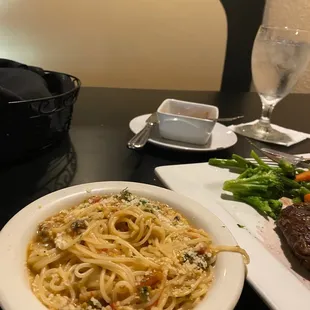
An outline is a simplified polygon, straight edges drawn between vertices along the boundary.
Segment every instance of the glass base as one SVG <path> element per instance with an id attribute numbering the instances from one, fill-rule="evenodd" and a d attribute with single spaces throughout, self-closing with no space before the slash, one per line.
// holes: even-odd
<path id="1" fill-rule="evenodd" d="M 282 145 L 286 145 L 291 142 L 292 142 L 292 139 L 287 135 L 286 134 L 275 129 L 271 126 L 262 124 L 257 120 L 256 123 L 251 124 L 247 124 L 239 126 L 236 126 L 235 131 L 237 133 L 260 141 Z"/>

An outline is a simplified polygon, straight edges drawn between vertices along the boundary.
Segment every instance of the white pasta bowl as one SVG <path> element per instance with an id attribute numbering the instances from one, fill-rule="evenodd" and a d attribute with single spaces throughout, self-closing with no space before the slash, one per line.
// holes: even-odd
<path id="1" fill-rule="evenodd" d="M 227 245 L 236 245 L 236 241 L 228 230 L 219 219 L 202 206 L 194 201 L 169 190 L 144 184 L 125 182 L 100 182 L 79 185 L 54 192 L 35 201 L 24 208 L 9 221 L 0 233 L 0 246 L 1 250 L 0 263 L 0 306 L 5 310 L 18 310 L 22 309 L 41 310 L 46 309 L 31 291 L 26 268 L 27 247 L 36 230 L 38 223 L 65 208 L 72 206 L 93 195 L 118 193 L 126 187 L 134 194 L 165 203 L 184 215 L 194 227 L 203 229 L 209 233 L 214 244 Z M 214 269 L 215 279 L 209 293 L 195 309 L 200 310 L 229 310 L 234 308 L 240 296 L 243 287 L 245 275 L 245 268 L 242 256 L 238 253 L 224 252 L 219 254 Z"/>

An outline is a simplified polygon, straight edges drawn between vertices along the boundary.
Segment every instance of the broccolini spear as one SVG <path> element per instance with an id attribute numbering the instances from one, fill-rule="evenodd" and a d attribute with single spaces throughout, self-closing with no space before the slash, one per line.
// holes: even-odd
<path id="1" fill-rule="evenodd" d="M 296 173 L 298 171 L 293 164 L 282 159 L 276 167 L 268 166 L 252 149 L 251 156 L 257 163 L 253 163 L 238 155 L 233 154 L 231 159 L 219 159 L 213 158 L 209 160 L 208 164 L 224 168 L 238 168 L 239 175 L 235 180 L 229 180 L 224 182 L 223 189 L 232 193 L 235 199 L 249 204 L 262 214 L 276 219 L 278 216 L 282 207 L 282 203 L 278 199 L 285 196 L 290 198 L 294 201 L 305 201 L 306 197 L 310 202 L 310 182 L 302 181 L 296 182 Z"/>
<path id="2" fill-rule="evenodd" d="M 222 168 L 242 168 L 238 162 L 236 160 L 232 159 L 224 159 L 210 158 L 208 162 L 210 165 L 215 166 Z"/>
<path id="3" fill-rule="evenodd" d="M 252 163 L 244 158 L 236 154 L 232 154 L 232 159 L 236 160 L 237 162 L 240 166 L 240 167 L 249 168 L 254 168 L 258 165 L 256 165 L 253 163 Z"/>
<path id="4" fill-rule="evenodd" d="M 266 164 L 257 154 L 253 149 L 250 154 L 253 159 L 257 162 L 259 166 L 266 168 L 267 170 L 271 170 L 271 167 Z"/>
<path id="5" fill-rule="evenodd" d="M 226 168 L 230 169 L 232 168 L 236 168 L 240 169 L 241 172 L 247 169 L 248 168 L 255 168 L 257 165 L 254 164 L 242 157 L 236 154 L 232 154 L 232 159 L 224 159 L 210 158 L 208 162 L 210 165 L 215 166 L 222 168 Z"/>
<path id="6" fill-rule="evenodd" d="M 276 219 L 280 211 L 282 206 L 281 202 L 277 200 L 283 196 L 285 190 L 285 186 L 281 180 L 275 172 L 271 170 L 266 172 L 264 169 L 256 168 L 257 172 L 249 177 L 238 178 L 233 180 L 225 181 L 224 184 L 223 189 L 232 193 L 236 199 L 240 201 L 245 202 L 252 206 L 263 215 L 273 217 L 271 218 Z M 242 174 L 245 175 L 246 171 Z"/>
<path id="7" fill-rule="evenodd" d="M 224 184 L 223 189 L 232 193 L 238 196 L 259 196 L 264 198 L 273 199 L 277 199 L 282 197 L 284 192 L 284 186 L 280 179 L 272 170 L 267 172 L 262 172 L 258 174 L 255 174 L 249 177 L 239 178 L 232 180 L 225 181 Z"/>
<path id="8" fill-rule="evenodd" d="M 289 191 L 288 192 L 288 196 L 291 198 L 295 199 L 295 198 L 299 198 L 302 201 L 304 201 L 304 196 L 310 194 L 310 190 L 302 186 L 299 188 L 294 188 Z"/>
<path id="9" fill-rule="evenodd" d="M 279 214 L 282 207 L 282 203 L 280 201 L 271 199 L 267 200 L 263 198 L 256 196 L 234 196 L 238 201 L 244 202 L 250 205 L 255 208 L 258 212 L 265 216 L 269 216 L 274 219 L 276 219 Z"/>
<path id="10" fill-rule="evenodd" d="M 296 174 L 295 167 L 293 164 L 283 159 L 278 163 L 278 164 L 282 171 L 284 175 L 290 178 L 292 178 L 294 179 Z"/>

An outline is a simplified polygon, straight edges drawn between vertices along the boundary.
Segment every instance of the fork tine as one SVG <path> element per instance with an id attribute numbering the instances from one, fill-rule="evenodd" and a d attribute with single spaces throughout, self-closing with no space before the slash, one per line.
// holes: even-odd
<path id="1" fill-rule="evenodd" d="M 276 158 L 265 152 L 256 144 L 250 139 L 246 137 L 247 142 L 252 146 L 258 151 L 262 153 L 265 156 L 274 162 L 278 163 L 278 162 L 277 158 Z"/>
<path id="2" fill-rule="evenodd" d="M 258 151 L 260 152 L 266 156 L 266 155 L 257 144 L 256 144 L 250 139 L 246 137 L 245 139 L 246 139 L 248 143 L 252 146 Z"/>
<path id="3" fill-rule="evenodd" d="M 263 157 L 261 158 L 267 165 L 272 166 L 277 166 L 277 163 L 266 157 Z M 256 161 L 252 158 L 247 158 L 247 160 L 251 162 L 256 164 Z"/>

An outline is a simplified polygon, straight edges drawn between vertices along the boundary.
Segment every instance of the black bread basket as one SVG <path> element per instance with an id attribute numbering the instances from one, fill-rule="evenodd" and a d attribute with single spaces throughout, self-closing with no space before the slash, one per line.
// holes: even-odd
<path id="1" fill-rule="evenodd" d="M 9 102 L 8 104 L 1 106 L 0 113 L 0 163 L 13 161 L 22 158 L 31 156 L 55 144 L 64 138 L 67 134 L 69 130 L 73 111 L 73 106 L 77 99 L 81 84 L 80 80 L 76 77 L 64 73 L 60 73 L 66 79 L 70 78 L 74 86 L 70 91 L 49 97 L 32 100 L 19 101 Z M 46 74 L 55 73 L 52 71 L 45 71 Z"/>

